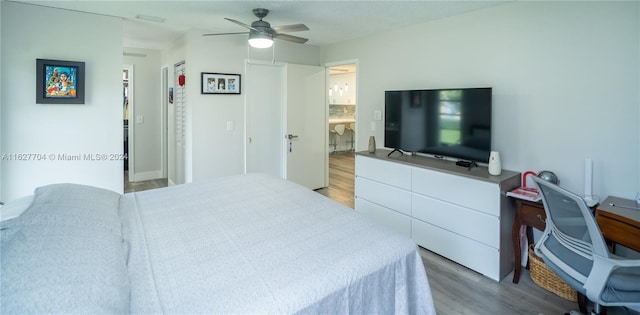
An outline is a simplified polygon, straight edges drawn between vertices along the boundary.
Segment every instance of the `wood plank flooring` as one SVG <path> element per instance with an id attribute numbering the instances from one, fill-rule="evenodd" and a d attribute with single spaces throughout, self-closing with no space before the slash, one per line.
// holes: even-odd
<path id="1" fill-rule="evenodd" d="M 329 186 L 325 188 L 316 190 L 318 192 L 334 200 L 351 208 L 354 208 L 354 189 L 355 177 L 354 173 L 355 165 L 355 154 L 352 152 L 341 152 L 329 155 Z"/>
<path id="2" fill-rule="evenodd" d="M 156 179 L 144 181 L 133 182 L 129 182 L 128 171 L 125 171 L 124 178 L 124 192 L 127 193 L 131 192 L 142 191 L 156 188 L 167 187 L 168 185 L 168 179 Z"/>

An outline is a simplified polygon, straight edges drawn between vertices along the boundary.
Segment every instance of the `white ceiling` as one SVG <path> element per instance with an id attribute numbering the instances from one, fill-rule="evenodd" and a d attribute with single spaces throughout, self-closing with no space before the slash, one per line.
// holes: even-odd
<path id="1" fill-rule="evenodd" d="M 241 32 L 247 31 L 243 27 L 225 20 L 226 17 L 248 24 L 258 19 L 252 13 L 253 8 L 265 8 L 271 11 L 264 20 L 276 26 L 302 23 L 307 25 L 311 30 L 290 34 L 310 39 L 306 44 L 320 46 L 367 36 L 397 28 L 464 13 L 508 2 L 504 0 L 490 1 L 465 1 L 457 0 L 435 1 L 423 0 L 403 1 L 399 0 L 387 1 L 292 1 L 219 1 L 215 0 L 177 1 L 140 0 L 136 1 L 108 0 L 74 0 L 40 1 L 22 0 L 18 2 L 124 18 L 124 38 L 123 43 L 125 47 L 161 49 L 191 29 L 204 33 Z M 139 15 L 158 17 L 165 19 L 162 23 L 142 21 L 135 17 Z"/>

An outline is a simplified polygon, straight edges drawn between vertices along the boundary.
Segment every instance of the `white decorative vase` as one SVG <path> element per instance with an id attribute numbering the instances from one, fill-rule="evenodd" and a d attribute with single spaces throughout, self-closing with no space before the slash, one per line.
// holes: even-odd
<path id="1" fill-rule="evenodd" d="M 374 136 L 370 136 L 369 140 L 368 149 L 369 153 L 375 153 L 376 149 L 375 137 Z"/>
<path id="2" fill-rule="evenodd" d="M 489 159 L 488 170 L 490 175 L 500 175 L 502 170 L 501 167 L 501 162 L 499 153 L 496 151 L 491 151 Z"/>

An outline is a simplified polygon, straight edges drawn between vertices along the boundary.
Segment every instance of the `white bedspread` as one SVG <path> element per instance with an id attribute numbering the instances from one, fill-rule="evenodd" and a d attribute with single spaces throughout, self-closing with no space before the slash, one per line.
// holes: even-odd
<path id="1" fill-rule="evenodd" d="M 323 314 L 435 314 L 432 298 L 425 271 L 416 244 L 411 240 L 365 219 L 354 211 L 303 187 L 268 175 L 250 174 L 124 195 L 131 210 L 130 226 L 126 227 L 130 243 L 131 313 L 143 313 L 276 314 L 302 313 Z"/>

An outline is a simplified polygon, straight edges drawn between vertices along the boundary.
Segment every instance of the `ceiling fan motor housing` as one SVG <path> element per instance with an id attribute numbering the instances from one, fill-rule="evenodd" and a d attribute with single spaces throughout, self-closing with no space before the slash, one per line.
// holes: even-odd
<path id="1" fill-rule="evenodd" d="M 267 16 L 269 12 L 269 10 L 268 9 L 260 8 L 256 8 L 252 11 L 254 15 L 260 19 L 261 19 Z"/>

